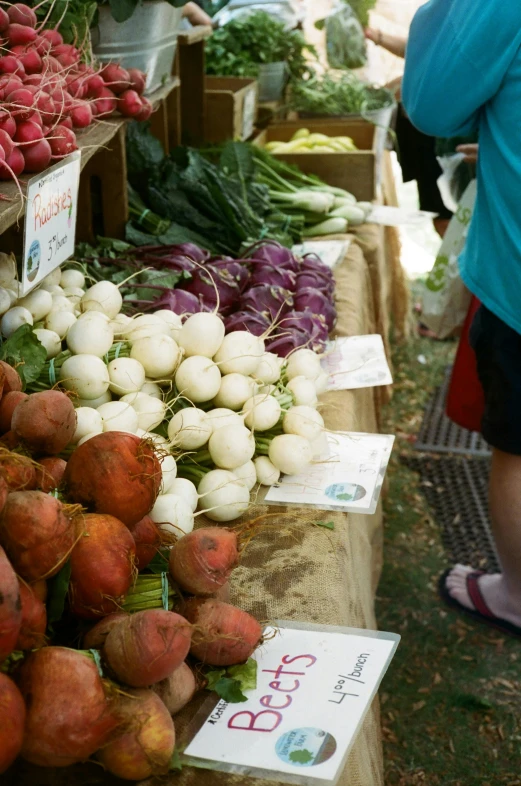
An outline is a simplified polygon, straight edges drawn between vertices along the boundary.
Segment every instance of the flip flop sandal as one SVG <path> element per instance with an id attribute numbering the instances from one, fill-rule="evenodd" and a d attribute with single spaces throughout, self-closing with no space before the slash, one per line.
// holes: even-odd
<path id="1" fill-rule="evenodd" d="M 521 637 L 521 628 L 497 617 L 492 613 L 482 595 L 478 582 L 479 578 L 484 575 L 484 571 L 475 571 L 468 574 L 466 581 L 468 594 L 475 608 L 470 609 L 451 596 L 447 588 L 446 583 L 447 578 L 453 569 L 448 569 L 440 578 L 438 588 L 440 596 L 447 606 L 463 612 L 467 615 L 478 621 L 486 624 L 502 632 Z"/>

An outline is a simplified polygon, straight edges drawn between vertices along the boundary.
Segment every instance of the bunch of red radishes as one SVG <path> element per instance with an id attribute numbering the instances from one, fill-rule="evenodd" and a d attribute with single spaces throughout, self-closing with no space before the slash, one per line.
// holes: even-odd
<path id="1" fill-rule="evenodd" d="M 222 600 L 230 577 L 239 560 L 240 547 L 237 532 L 214 526 L 196 530 L 176 540 L 149 517 L 161 485 L 161 456 L 152 442 L 126 432 L 110 431 L 94 436 L 74 450 L 67 461 L 61 457 L 76 428 L 76 413 L 69 397 L 57 389 L 26 395 L 17 372 L 0 360 L 0 592 L 0 775 L 20 756 L 42 767 L 65 767 L 95 756 L 112 775 L 136 781 L 168 772 L 176 741 L 173 716 L 189 702 L 199 685 L 190 662 L 223 668 L 246 662 L 262 638 L 262 628 L 252 616 Z M 67 562 L 70 577 L 66 601 L 71 628 L 70 647 L 54 646 L 47 625 L 47 582 L 59 573 Z M 166 560 L 162 577 L 145 570 L 160 548 Z M 78 649 L 78 629 L 73 620 L 81 621 L 83 650 Z"/>
<path id="2" fill-rule="evenodd" d="M 86 128 L 97 118 L 105 118 L 119 111 L 123 116 L 143 120 L 149 119 L 153 105 L 142 95 L 145 88 L 145 75 L 137 69 L 126 70 L 116 64 L 95 67 L 82 61 L 82 51 L 71 44 L 65 44 L 59 32 L 54 29 L 37 29 L 37 19 L 34 10 L 22 3 L 14 3 L 5 10 L 0 7 L 0 103 L 0 180 L 16 179 L 22 172 L 37 173 L 48 167 L 54 159 L 60 159 L 77 149 L 75 130 Z"/>

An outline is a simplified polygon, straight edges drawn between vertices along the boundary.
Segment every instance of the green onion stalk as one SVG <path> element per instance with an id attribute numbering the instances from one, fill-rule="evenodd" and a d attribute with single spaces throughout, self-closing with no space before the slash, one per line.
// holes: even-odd
<path id="1" fill-rule="evenodd" d="M 134 584 L 126 595 L 122 605 L 123 611 L 130 613 L 151 609 L 157 609 L 172 610 L 174 606 L 174 600 L 177 594 L 169 581 L 166 573 L 159 574 L 142 574 L 138 575 Z"/>
<path id="2" fill-rule="evenodd" d="M 177 477 L 183 478 L 192 481 L 196 487 L 210 470 L 214 469 L 214 466 L 203 466 L 193 463 L 188 463 L 184 461 L 177 463 Z"/>
<path id="3" fill-rule="evenodd" d="M 146 233 L 151 235 L 158 236 L 166 233 L 171 225 L 171 221 L 162 218 L 152 211 L 148 209 L 135 190 L 128 183 L 129 205 L 129 217 L 132 222 Z"/>

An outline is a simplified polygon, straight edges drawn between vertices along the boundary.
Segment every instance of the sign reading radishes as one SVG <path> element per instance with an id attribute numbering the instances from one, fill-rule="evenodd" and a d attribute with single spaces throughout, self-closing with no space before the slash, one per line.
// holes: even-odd
<path id="1" fill-rule="evenodd" d="M 21 283 L 22 287 L 21 294 L 26 294 L 38 284 L 53 270 L 74 254 L 81 153 L 77 151 L 68 156 L 57 164 L 32 178 L 28 183 L 24 240 L 24 251 Z"/>
<path id="2" fill-rule="evenodd" d="M 344 768 L 348 754 L 401 638 L 391 633 L 282 621 L 264 631 L 265 641 L 252 656 L 257 662 L 257 686 L 246 694 L 247 700 L 237 705 L 221 700 L 209 713 L 183 753 L 187 764 L 283 782 L 301 784 L 336 784 Z"/>

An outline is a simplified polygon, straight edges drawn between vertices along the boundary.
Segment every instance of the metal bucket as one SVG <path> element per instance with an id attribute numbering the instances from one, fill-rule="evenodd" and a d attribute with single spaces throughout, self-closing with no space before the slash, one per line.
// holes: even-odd
<path id="1" fill-rule="evenodd" d="M 97 58 L 104 62 L 113 61 L 121 64 L 126 68 L 138 68 L 147 74 L 146 91 L 147 95 L 160 87 L 165 78 L 171 75 L 176 51 L 179 27 L 182 17 L 182 8 L 175 8 L 163 0 L 149 0 L 137 6 L 131 17 L 123 23 L 119 23 L 114 20 L 107 6 L 98 6 L 99 18 L 98 27 L 92 30 L 93 50 Z"/>
<path id="2" fill-rule="evenodd" d="M 264 64 L 259 67 L 258 83 L 259 85 L 259 93 L 258 100 L 262 103 L 278 101 L 281 99 L 286 85 L 287 71 L 287 65 L 285 61 L 272 63 Z"/>

